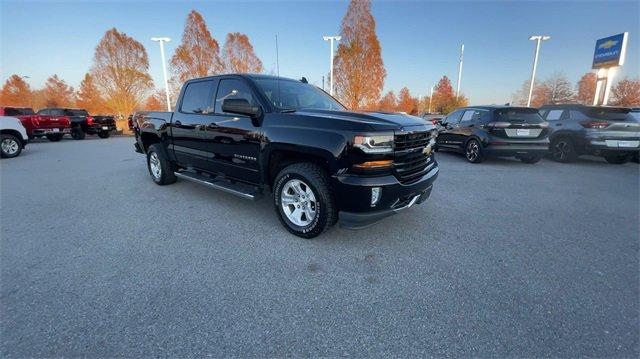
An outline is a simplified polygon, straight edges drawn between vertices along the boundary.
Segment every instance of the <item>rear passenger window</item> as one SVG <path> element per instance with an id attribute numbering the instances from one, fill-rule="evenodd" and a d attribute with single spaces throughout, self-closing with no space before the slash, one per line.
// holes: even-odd
<path id="1" fill-rule="evenodd" d="M 212 103 L 212 85 L 213 81 L 201 81 L 197 82 L 192 82 L 187 85 L 182 100 L 180 111 L 184 113 L 199 114 L 208 114 L 213 112 Z"/>
<path id="2" fill-rule="evenodd" d="M 477 112 L 473 110 L 469 110 L 465 111 L 462 117 L 461 122 L 462 124 L 467 123 L 471 123 L 473 119 L 474 113 L 475 112 Z"/>
<path id="3" fill-rule="evenodd" d="M 215 110 L 216 114 L 222 114 L 222 104 L 225 99 L 244 99 L 248 101 L 250 105 L 255 106 L 258 104 L 254 96 L 252 91 L 246 83 L 237 79 L 225 79 L 220 81 L 216 97 Z"/>
<path id="4" fill-rule="evenodd" d="M 569 118 L 573 120 L 590 120 L 590 118 L 588 116 L 581 112 L 576 110 L 570 110 L 569 113 Z"/>
<path id="5" fill-rule="evenodd" d="M 546 120 L 549 121 L 555 121 L 560 120 L 561 116 L 562 116 L 563 110 L 550 110 L 547 115 Z"/>

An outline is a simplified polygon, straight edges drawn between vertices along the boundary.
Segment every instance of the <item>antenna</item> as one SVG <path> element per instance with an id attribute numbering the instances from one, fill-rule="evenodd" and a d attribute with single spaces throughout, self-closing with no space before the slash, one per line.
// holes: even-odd
<path id="1" fill-rule="evenodd" d="M 280 83 L 279 63 L 279 62 L 278 39 L 277 34 L 275 35 L 276 55 L 276 63 L 277 77 L 278 97 L 279 107 L 281 107 L 282 101 L 281 102 Z"/>

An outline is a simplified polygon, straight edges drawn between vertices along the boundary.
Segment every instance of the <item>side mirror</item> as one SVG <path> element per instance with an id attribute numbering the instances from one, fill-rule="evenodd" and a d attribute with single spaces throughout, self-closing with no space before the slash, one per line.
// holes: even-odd
<path id="1" fill-rule="evenodd" d="M 223 112 L 238 114 L 248 116 L 252 118 L 252 119 L 256 119 L 262 116 L 262 108 L 259 106 L 253 106 L 245 99 L 225 99 L 223 101 L 222 108 Z"/>

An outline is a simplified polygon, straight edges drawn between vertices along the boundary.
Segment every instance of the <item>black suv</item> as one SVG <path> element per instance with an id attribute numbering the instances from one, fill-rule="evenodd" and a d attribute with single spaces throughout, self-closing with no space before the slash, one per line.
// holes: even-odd
<path id="1" fill-rule="evenodd" d="M 580 155 L 590 155 L 603 156 L 608 163 L 621 164 L 626 162 L 637 154 L 640 148 L 640 123 L 631 113 L 631 109 L 619 107 L 588 106 L 573 104 L 565 105 L 550 105 L 542 106 L 539 110 L 542 116 L 550 125 L 551 155 L 554 160 L 561 162 L 572 162 Z"/>
<path id="2" fill-rule="evenodd" d="M 100 116 L 92 117 L 85 109 L 59 108 L 46 108 L 38 111 L 37 115 L 50 115 L 62 117 L 67 117 L 71 123 L 71 134 L 73 139 L 80 140 L 85 138 L 86 134 L 93 135 L 97 135 L 101 138 L 108 138 L 111 132 L 116 129 L 115 120 L 110 116 Z"/>
<path id="3" fill-rule="evenodd" d="M 549 144 L 548 135 L 548 124 L 539 115 L 537 109 L 522 107 L 498 106 L 475 106 L 456 110 L 441 120 L 441 127 L 437 139 L 438 149 L 447 149 L 462 153 L 470 163 L 479 163 L 488 155 L 498 156 L 515 157 L 526 163 L 537 163 L 548 151 Z"/>
<path id="4" fill-rule="evenodd" d="M 255 199 L 268 189 L 272 191 L 275 210 L 286 229 L 295 235 L 306 238 L 315 237 L 338 221 L 347 228 L 363 228 L 381 219 L 425 201 L 430 194 L 439 169 L 431 151 L 435 136 L 435 127 L 420 118 L 401 114 L 349 111 L 322 90 L 305 82 L 262 75 L 224 75 L 191 80 L 184 84 L 174 112 L 137 112 L 133 119 L 137 151 L 147 155 L 147 167 L 153 181 L 161 185 L 173 183 L 178 177 L 249 199 Z"/>

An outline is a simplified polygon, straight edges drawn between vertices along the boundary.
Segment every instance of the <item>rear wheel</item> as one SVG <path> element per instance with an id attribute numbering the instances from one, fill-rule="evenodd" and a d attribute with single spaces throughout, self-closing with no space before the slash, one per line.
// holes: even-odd
<path id="1" fill-rule="evenodd" d="M 604 157 L 607 162 L 613 164 L 623 164 L 629 161 L 629 156 L 626 154 L 605 154 Z"/>
<path id="2" fill-rule="evenodd" d="M 465 156 L 469 163 L 478 163 L 482 162 L 484 155 L 482 145 L 475 139 L 470 139 L 467 143 L 465 147 Z"/>
<path id="3" fill-rule="evenodd" d="M 49 141 L 53 142 L 57 142 L 63 139 L 64 134 L 56 134 L 54 135 L 48 135 L 46 136 Z"/>
<path id="4" fill-rule="evenodd" d="M 175 167 L 168 159 L 163 149 L 160 144 L 152 144 L 147 151 L 147 163 L 149 172 L 154 182 L 159 185 L 165 185 L 174 183 L 177 179 L 174 173 L 175 171 Z"/>
<path id="5" fill-rule="evenodd" d="M 82 140 L 86 137 L 86 133 L 79 127 L 76 127 L 71 130 L 71 135 L 74 140 Z"/>
<path id="6" fill-rule="evenodd" d="M 307 163 L 297 163 L 286 167 L 276 177 L 273 191 L 275 208 L 281 222 L 289 232 L 297 236 L 308 239 L 316 237 L 337 222 L 337 211 L 331 193 L 329 179 L 324 170 L 315 164 Z"/>
<path id="7" fill-rule="evenodd" d="M 101 138 L 106 139 L 104 138 L 109 138 L 110 136 L 110 132 L 108 131 L 102 131 L 98 133 L 98 136 Z"/>
<path id="8" fill-rule="evenodd" d="M 540 156 L 536 156 L 535 155 L 531 156 L 521 157 L 520 160 L 524 163 L 530 164 L 534 164 L 540 161 L 543 158 Z"/>
<path id="9" fill-rule="evenodd" d="M 18 138 L 10 134 L 2 134 L 0 138 L 0 154 L 2 158 L 11 158 L 16 157 L 22 152 L 22 147 L 21 143 Z"/>
<path id="10" fill-rule="evenodd" d="M 568 138 L 561 138 L 552 140 L 550 148 L 551 154 L 552 159 L 558 162 L 567 163 L 575 161 L 577 156 L 574 143 Z"/>

